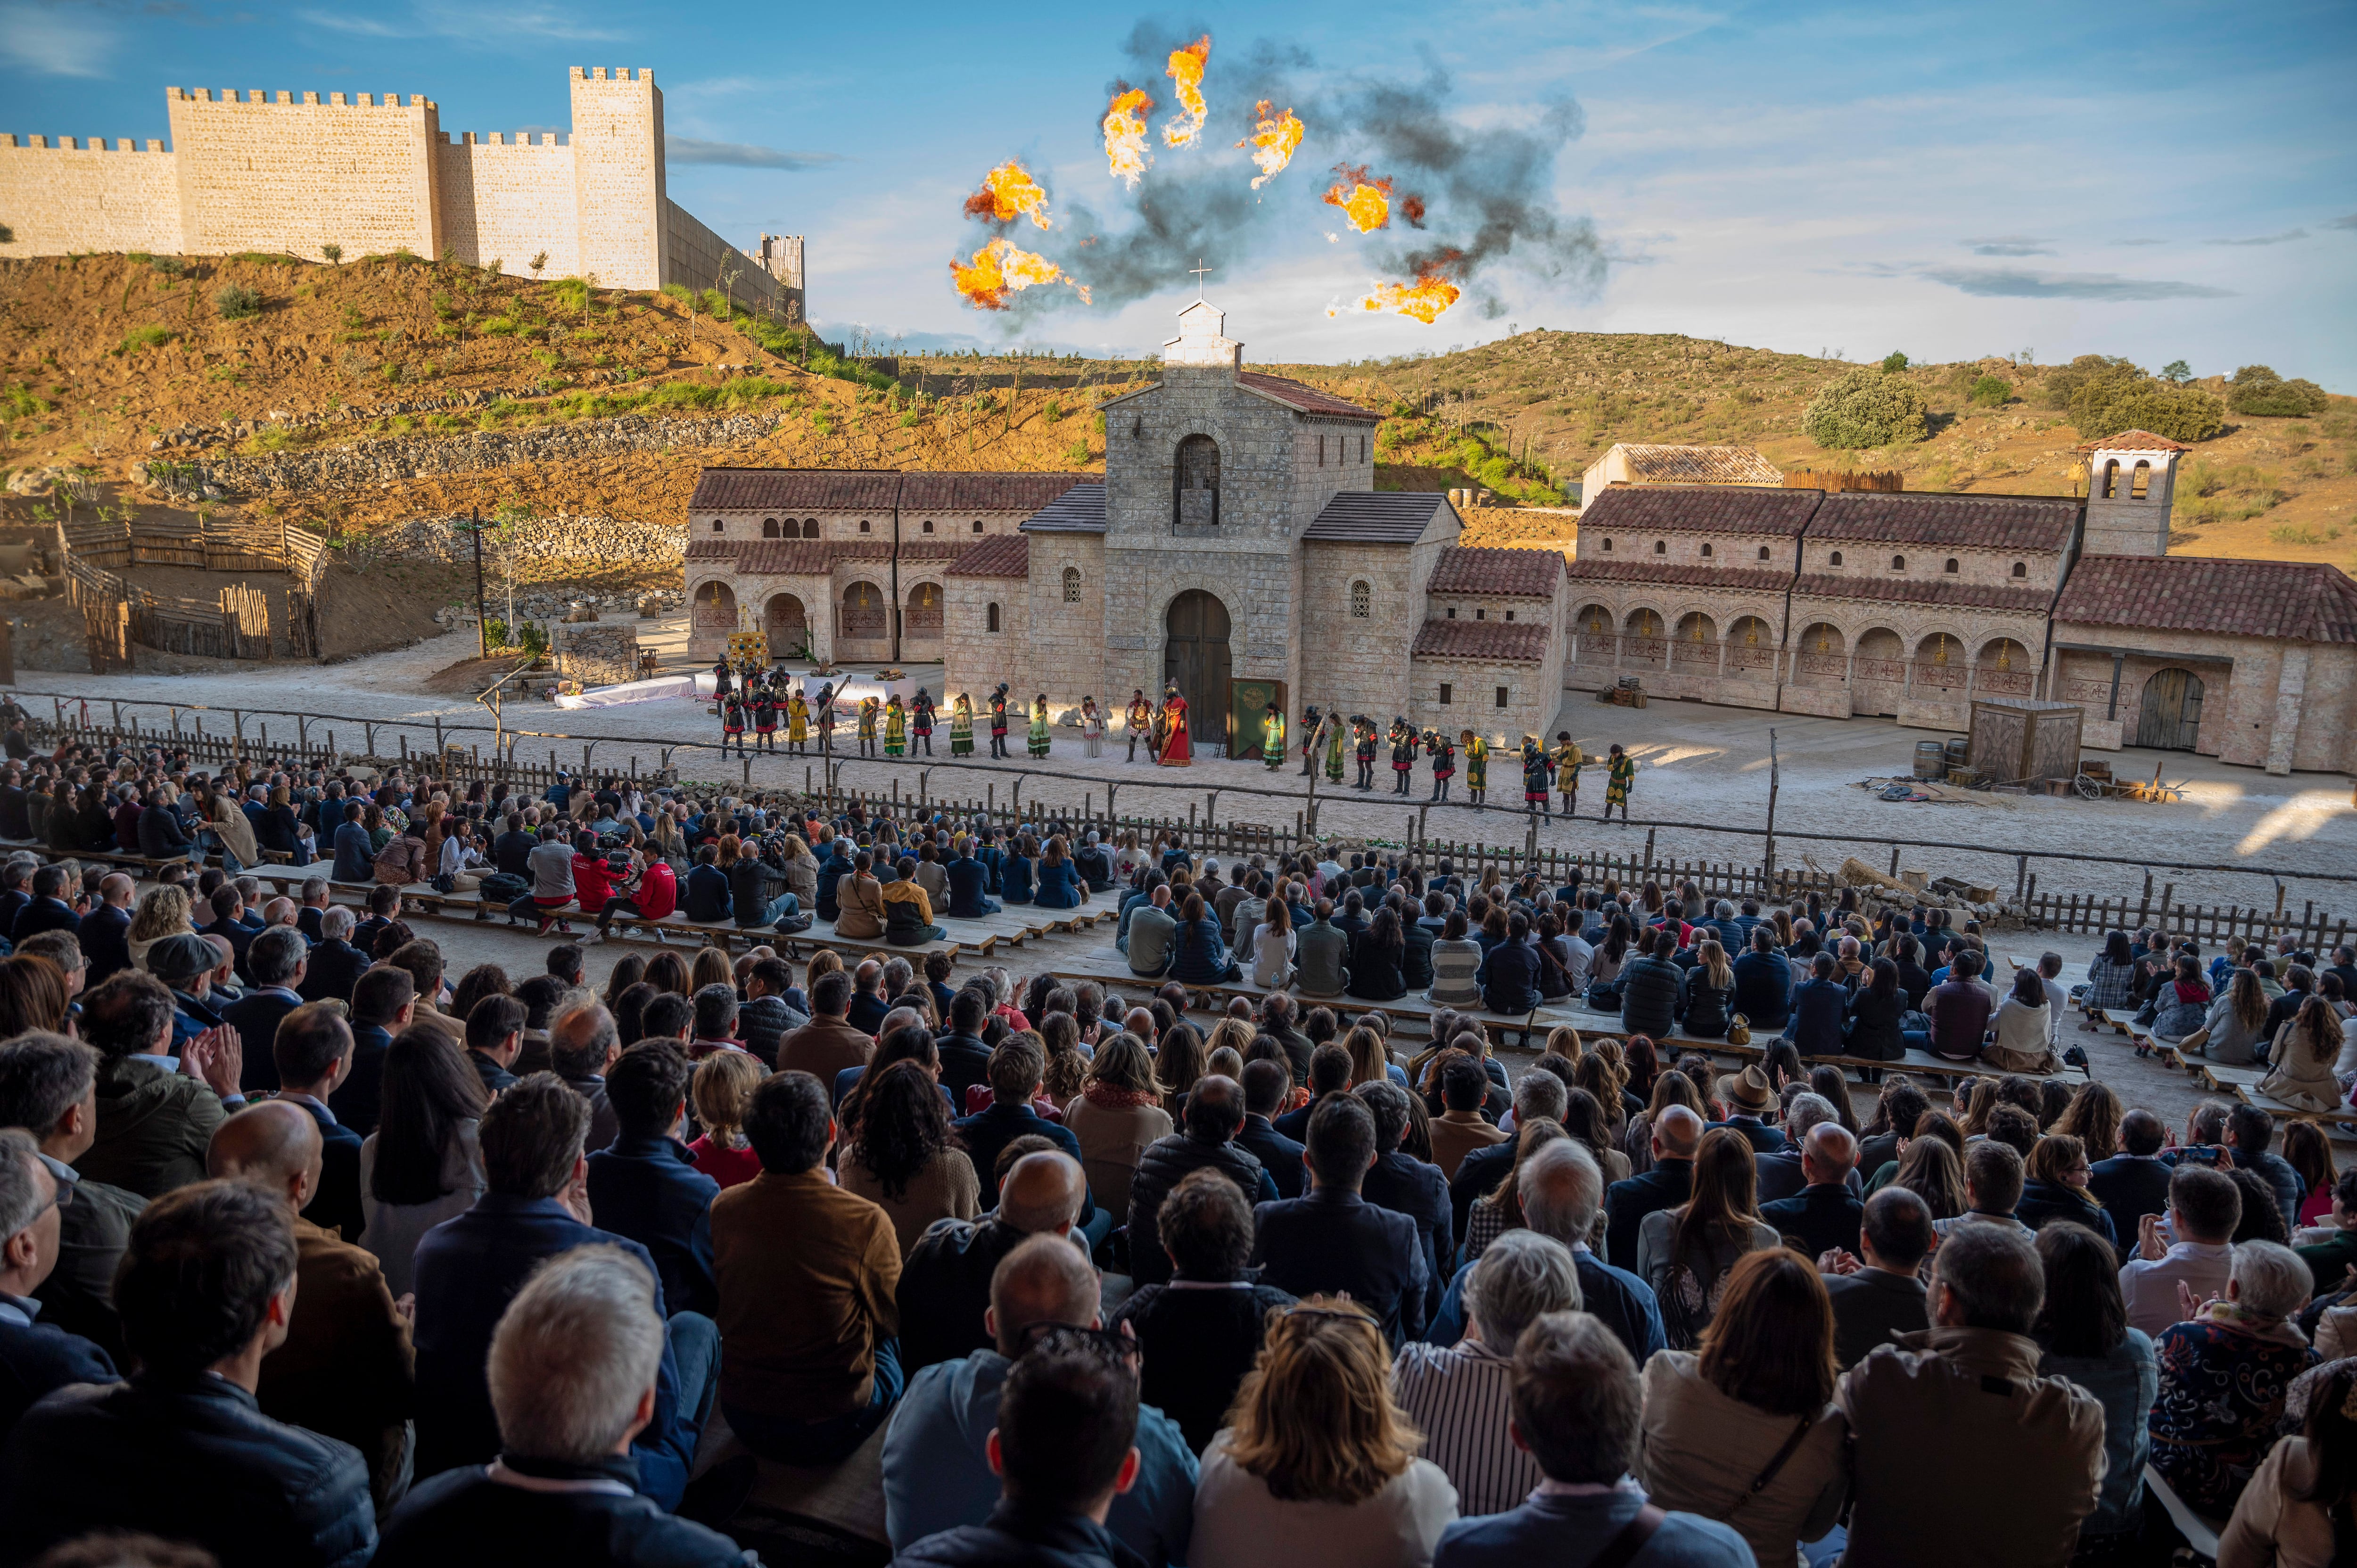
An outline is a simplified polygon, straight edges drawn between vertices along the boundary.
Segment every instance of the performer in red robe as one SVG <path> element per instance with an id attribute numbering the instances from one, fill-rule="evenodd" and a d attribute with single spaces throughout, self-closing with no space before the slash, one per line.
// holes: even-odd
<path id="1" fill-rule="evenodd" d="M 1162 705 L 1163 742 L 1157 759 L 1159 766 L 1189 766 L 1191 761 L 1191 746 L 1187 716 L 1187 704 L 1173 682 L 1166 686 L 1165 701 Z"/>

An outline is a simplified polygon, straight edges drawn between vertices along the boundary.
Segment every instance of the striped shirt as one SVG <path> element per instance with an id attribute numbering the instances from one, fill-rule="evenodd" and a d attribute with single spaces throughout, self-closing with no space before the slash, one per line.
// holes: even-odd
<path id="1" fill-rule="evenodd" d="M 1507 1427 L 1511 1410 L 1512 1360 L 1479 1341 L 1467 1340 L 1445 1348 L 1416 1341 L 1402 1346 L 1394 1363 L 1394 1396 L 1426 1438 L 1423 1455 L 1443 1470 L 1458 1490 L 1460 1517 L 1501 1513 L 1516 1508 L 1545 1479 L 1534 1457 L 1514 1445 Z"/>

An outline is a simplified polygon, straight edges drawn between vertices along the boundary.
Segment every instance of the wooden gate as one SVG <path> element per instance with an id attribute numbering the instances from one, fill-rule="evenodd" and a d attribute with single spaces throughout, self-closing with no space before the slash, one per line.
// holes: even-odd
<path id="1" fill-rule="evenodd" d="M 101 674 L 130 670 L 133 666 L 130 607 L 125 601 L 115 599 L 103 602 L 90 599 L 82 606 L 91 672 Z"/>
<path id="2" fill-rule="evenodd" d="M 290 656 L 299 659 L 315 659 L 321 656 L 317 627 L 316 597 L 311 592 L 289 588 L 285 596 L 286 622 L 285 632 Z"/>
<path id="3" fill-rule="evenodd" d="M 1188 703 L 1195 745 L 1226 746 L 1228 740 L 1226 703 L 1232 669 L 1229 638 L 1232 626 L 1227 609 L 1217 596 L 1199 589 L 1179 594 L 1168 608 L 1164 676 L 1167 682 L 1175 683 Z"/>
<path id="4" fill-rule="evenodd" d="M 268 600 L 263 593 L 242 585 L 232 585 L 221 590 L 220 603 L 231 647 L 231 657 L 249 660 L 269 660 L 274 656 Z"/>
<path id="5" fill-rule="evenodd" d="M 2182 669 L 2169 668 L 2157 671 L 2146 683 L 2140 703 L 2138 726 L 2135 745 L 2144 747 L 2192 750 L 2196 746 L 2204 693 L 2203 684 L 2199 676 Z"/>

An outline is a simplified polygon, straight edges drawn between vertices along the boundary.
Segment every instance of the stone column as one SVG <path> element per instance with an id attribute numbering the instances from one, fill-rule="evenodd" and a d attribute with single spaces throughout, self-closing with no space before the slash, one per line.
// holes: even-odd
<path id="1" fill-rule="evenodd" d="M 2304 703 L 2305 683 L 2310 654 L 2306 644 L 2293 644 L 2284 651 L 2279 671 L 2275 716 L 2266 755 L 2266 772 L 2276 776 L 2287 775 L 2291 770 Z"/>

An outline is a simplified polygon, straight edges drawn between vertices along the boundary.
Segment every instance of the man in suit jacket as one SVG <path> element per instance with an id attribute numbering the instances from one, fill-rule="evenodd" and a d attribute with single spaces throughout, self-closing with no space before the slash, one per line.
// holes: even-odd
<path id="1" fill-rule="evenodd" d="M 52 864 L 40 866 L 31 876 L 31 899 L 16 913 L 9 937 L 12 943 L 20 947 L 28 938 L 45 930 L 57 929 L 78 932 L 81 918 L 68 899 L 79 895 L 79 885 L 69 886 L 68 872 L 63 865 Z"/>
<path id="2" fill-rule="evenodd" d="M 350 941 L 355 927 L 355 915 L 350 908 L 339 907 L 327 910 L 320 920 L 322 937 L 307 960 L 305 982 L 297 988 L 306 1001 L 333 1000 L 350 1003 L 359 978 L 370 966 L 370 959 Z"/>
<path id="3" fill-rule="evenodd" d="M 813 1014 L 808 1022 L 781 1035 L 777 1044 L 775 1071 L 801 1070 L 809 1073 L 830 1085 L 835 1075 L 847 1068 L 864 1066 L 874 1054 L 875 1040 L 849 1026 L 846 1016 L 852 986 L 849 977 L 837 971 L 821 976 L 808 988 Z"/>
<path id="4" fill-rule="evenodd" d="M 1262 1282 L 1302 1298 L 1315 1294 L 1345 1292 L 1376 1318 L 1394 1346 L 1422 1336 L 1426 1319 L 1427 1267 L 1415 1220 L 1364 1202 L 1361 1185 L 1376 1158 L 1375 1125 L 1367 1106 L 1351 1094 L 1329 1095 L 1311 1118 L 1308 1148 L 1313 1190 L 1305 1197 L 1260 1203 L 1255 1208 L 1253 1262 L 1263 1266 Z"/>
<path id="5" fill-rule="evenodd" d="M 0 1046 L 0 1126 L 24 1126 L 36 1139 L 42 1162 L 55 1179 L 71 1189 L 70 1200 L 59 1208 L 59 1233 L 52 1270 L 32 1294 L 41 1305 L 45 1323 L 95 1343 L 111 1357 L 122 1358 L 124 1348 L 111 1289 L 117 1266 L 145 1199 L 135 1193 L 80 1176 L 73 1165 L 93 1144 L 98 1128 L 98 1053 L 86 1044 L 52 1035 L 30 1034 Z"/>
<path id="6" fill-rule="evenodd" d="M 2111 1215 L 2124 1258 L 2133 1254 L 2144 1215 L 2167 1213 L 2172 1166 L 2159 1156 L 2169 1131 L 2161 1117 L 2147 1109 L 2128 1111 L 2120 1127 L 2121 1154 L 2093 1165 L 2088 1188 Z"/>
<path id="7" fill-rule="evenodd" d="M 351 1004 L 350 1031 L 355 1044 L 351 1067 L 329 1102 L 337 1118 L 362 1137 L 375 1131 L 379 1117 L 384 1058 L 393 1036 L 411 1025 L 414 1009 L 414 982 L 406 971 L 387 965 L 365 972 L 355 985 Z"/>
<path id="8" fill-rule="evenodd" d="M 1045 1136 L 1077 1162 L 1083 1157 L 1076 1135 L 1060 1123 L 1043 1119 L 1031 1103 L 1043 1083 L 1046 1064 L 1044 1053 L 1027 1039 L 1012 1038 L 1004 1041 L 990 1058 L 991 1103 L 975 1114 L 959 1119 L 952 1124 L 971 1156 L 985 1196 L 996 1206 L 999 1186 L 994 1174 L 999 1152 L 1016 1138 L 1029 1135 Z M 1081 1218 L 1083 1226 L 1094 1216 L 1092 1207 L 1085 1201 Z"/>
<path id="9" fill-rule="evenodd" d="M 131 920 L 135 885 L 130 875 L 115 871 L 103 877 L 99 886 L 100 903 L 81 919 L 77 937 L 90 965 L 84 986 L 95 986 L 113 974 L 131 966 L 126 932 Z"/>
<path id="10" fill-rule="evenodd" d="M 1444 1286 L 1448 1283 L 1455 1243 L 1447 1182 L 1437 1165 L 1402 1152 L 1398 1146 L 1410 1119 L 1409 1091 L 1386 1079 L 1360 1085 L 1353 1092 L 1367 1105 L 1374 1122 L 1377 1155 L 1361 1184 L 1361 1194 L 1364 1201 L 1415 1220 L 1426 1260 L 1427 1307 L 1437 1310 Z"/>
<path id="11" fill-rule="evenodd" d="M 241 918 L 245 909 L 234 881 L 226 881 L 212 895 L 209 904 L 213 916 L 212 923 L 197 927 L 199 935 L 221 937 L 229 943 L 234 956 L 234 967 L 240 979 L 251 981 L 247 961 L 248 948 L 259 933 Z"/>
<path id="12" fill-rule="evenodd" d="M 1272 1120 L 1289 1095 L 1291 1085 L 1290 1070 L 1283 1063 L 1264 1059 L 1246 1064 L 1242 1079 L 1246 1112 L 1244 1125 L 1232 1141 L 1254 1155 L 1275 1183 L 1281 1197 L 1290 1198 L 1303 1197 L 1308 1186 L 1308 1173 L 1303 1164 L 1304 1145 L 1276 1130 Z"/>
<path id="13" fill-rule="evenodd" d="M 308 943 L 316 944 L 324 939 L 323 918 L 330 905 L 330 883 L 325 875 L 314 875 L 307 878 L 301 886 L 296 926 Z"/>
<path id="14" fill-rule="evenodd" d="M 0 1437 L 12 1429 L 26 1409 L 54 1390 L 75 1383 L 113 1383 L 119 1376 L 109 1354 L 88 1339 L 37 1320 L 43 1305 L 35 1295 L 59 1262 L 60 1219 L 59 1179 L 47 1166 L 31 1134 L 19 1128 L 0 1129 L 0 1213 L 34 1215 L 16 1233 L 0 1238 Z"/>
<path id="15" fill-rule="evenodd" d="M 952 998 L 947 1032 L 936 1037 L 935 1046 L 940 1058 L 940 1083 L 951 1091 L 953 1104 L 963 1112 L 966 1089 L 989 1081 L 990 1047 L 980 1037 L 990 1010 L 985 992 L 965 988 Z"/>
<path id="16" fill-rule="evenodd" d="M 350 1242 L 361 1240 L 365 1223 L 360 1180 L 362 1135 L 341 1122 L 328 1102 L 353 1069 L 356 1051 L 354 1032 L 331 1006 L 322 1004 L 305 1004 L 288 1013 L 277 1028 L 269 1047 L 279 1084 L 275 1099 L 302 1108 L 315 1122 L 321 1141 L 321 1169 L 301 1218 L 311 1225 Z"/>
<path id="17" fill-rule="evenodd" d="M 1634 1269 L 1640 1227 L 1648 1214 L 1684 1204 L 1691 1197 L 1695 1155 L 1706 1128 L 1699 1116 L 1689 1108 L 1674 1104 L 1664 1107 L 1653 1121 L 1651 1141 L 1654 1169 L 1611 1185 L 1605 1198 L 1608 1214 L 1607 1258 L 1617 1268 Z"/>
<path id="18" fill-rule="evenodd" d="M 249 1095 L 275 1089 L 280 1085 L 272 1047 L 281 1021 L 305 1003 L 300 993 L 309 949 L 294 927 L 280 927 L 257 935 L 248 950 L 247 961 L 255 988 L 223 1011 L 222 1022 L 235 1028 L 245 1047 L 241 1086 Z"/>
<path id="19" fill-rule="evenodd" d="M 1905 1188 L 1888 1187 L 1876 1193 L 1865 1205 L 1857 1256 L 1838 1255 L 1824 1276 L 1834 1307 L 1836 1359 L 1845 1369 L 1863 1359 L 1875 1347 L 1891 1342 L 1893 1333 L 1919 1333 L 1928 1326 L 1927 1292 L 1917 1270 L 1936 1239 L 1929 1208 L 1919 1197 Z"/>
<path id="20" fill-rule="evenodd" d="M 1803 1255 L 1814 1259 L 1833 1250 L 1857 1250 L 1864 1206 L 1846 1185 L 1857 1157 L 1857 1139 L 1837 1122 L 1826 1121 L 1811 1127 L 1803 1144 L 1802 1162 L 1808 1184 L 1800 1194 L 1759 1207 L 1761 1219 L 1782 1235 L 1799 1239 Z"/>

